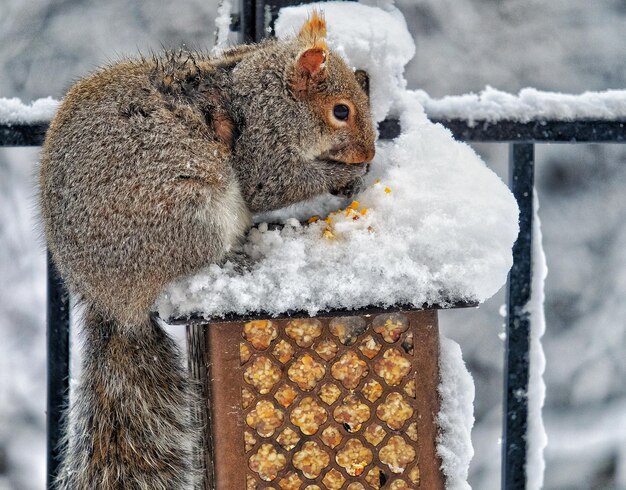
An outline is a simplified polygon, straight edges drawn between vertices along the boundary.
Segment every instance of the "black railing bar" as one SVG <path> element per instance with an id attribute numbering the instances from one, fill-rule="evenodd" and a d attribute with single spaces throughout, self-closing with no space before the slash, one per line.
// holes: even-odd
<path id="1" fill-rule="evenodd" d="M 344 308 L 325 310 L 319 311 L 315 316 L 326 317 L 335 317 L 351 315 L 372 315 L 395 311 L 436 310 L 467 308 L 475 308 L 479 307 L 479 302 L 475 301 L 451 301 L 435 304 L 431 304 L 425 303 L 419 306 L 404 304 L 396 304 L 389 306 L 378 306 L 372 305 L 362 308 L 352 309 Z M 289 310 L 275 316 L 267 312 L 253 312 L 246 314 L 228 314 L 220 317 L 208 318 L 197 315 L 181 316 L 163 319 L 166 323 L 173 325 L 183 325 L 193 322 L 201 323 L 220 322 L 244 322 L 259 319 L 266 319 L 269 317 L 277 319 L 298 318 L 308 318 L 311 316 L 307 311 L 297 310 Z"/>
<path id="2" fill-rule="evenodd" d="M 69 295 L 48 251 L 47 256 L 47 417 L 46 421 L 47 435 L 47 462 L 46 483 L 48 489 L 53 489 L 60 462 L 60 447 L 63 425 L 62 420 L 65 407 L 69 406 L 70 347 L 69 328 L 70 318 Z"/>
<path id="3" fill-rule="evenodd" d="M 532 266 L 532 234 L 534 179 L 534 145 L 530 143 L 516 143 L 510 145 L 509 170 L 509 185 L 518 203 L 520 210 L 519 224 L 520 231 L 513 248 L 513 266 L 509 274 L 507 289 L 507 322 L 504 359 L 503 422 L 502 462 L 501 486 L 503 490 L 521 490 L 526 488 L 526 479 L 528 410 L 529 356 L 531 324 L 527 306 L 531 296 Z"/>
<path id="4" fill-rule="evenodd" d="M 12 125 L 6 124 L 0 124 L 0 147 L 40 146 L 43 144 L 48 126 L 49 125 L 46 121 L 41 123 L 27 124 L 16 124 Z"/>
<path id="5" fill-rule="evenodd" d="M 508 143 L 518 142 L 539 143 L 567 143 L 571 144 L 596 143 L 626 143 L 626 120 L 587 120 L 565 121 L 537 120 L 525 123 L 505 120 L 496 122 L 461 120 L 457 119 L 447 120 L 432 120 L 450 129 L 455 138 L 467 142 Z M 0 146 L 39 146 L 43 143 L 48 123 L 39 123 L 35 124 L 0 124 Z M 401 127 L 398 119 L 387 119 L 378 124 L 381 139 L 392 139 L 400 135 Z"/>
<path id="6" fill-rule="evenodd" d="M 566 143 L 570 144 L 583 143 L 626 143 L 626 120 L 588 120 L 584 119 L 572 121 L 546 120 L 535 120 L 528 122 L 501 120 L 497 122 L 461 120 L 459 119 L 435 119 L 433 122 L 442 124 L 450 130 L 455 138 L 463 141 L 474 142 L 512 143 L 516 142 L 537 143 Z"/>

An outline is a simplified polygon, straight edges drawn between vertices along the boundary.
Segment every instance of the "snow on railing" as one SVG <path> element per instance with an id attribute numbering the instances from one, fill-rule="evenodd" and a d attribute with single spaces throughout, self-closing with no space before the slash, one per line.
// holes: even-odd
<path id="1" fill-rule="evenodd" d="M 28 104 L 23 102 L 18 98 L 0 98 L 0 125 L 12 126 L 21 125 L 28 125 L 38 123 L 49 123 L 60 105 L 60 101 L 51 97 L 37 99 Z"/>
<path id="2" fill-rule="evenodd" d="M 566 94 L 557 92 L 541 91 L 531 88 L 523 88 L 517 95 L 498 90 L 488 86 L 478 94 L 473 93 L 439 98 L 432 98 L 426 91 L 415 90 L 416 97 L 431 120 L 464 120 L 470 128 L 486 123 L 506 122 L 526 123 L 540 121 L 565 122 L 580 121 L 619 121 L 626 122 L 626 90 L 587 91 L 581 94 Z M 50 122 L 61 101 L 47 96 L 26 104 L 17 98 L 0 98 L 0 126 L 16 126 Z"/>
<path id="3" fill-rule="evenodd" d="M 626 90 L 614 90 L 587 92 L 577 95 L 540 91 L 533 88 L 524 88 L 516 95 L 501 91 L 488 86 L 478 94 L 473 93 L 456 96 L 448 96 L 438 99 L 431 98 L 425 91 L 417 90 L 417 97 L 430 118 L 447 120 L 458 119 L 467 121 L 470 126 L 476 125 L 478 121 L 492 123 L 503 121 L 514 121 L 524 123 L 539 120 L 556 121 L 595 120 L 626 120 Z"/>

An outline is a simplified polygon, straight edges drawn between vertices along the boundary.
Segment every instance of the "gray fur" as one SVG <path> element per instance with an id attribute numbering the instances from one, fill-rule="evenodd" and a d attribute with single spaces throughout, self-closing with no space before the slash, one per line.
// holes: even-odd
<path id="1" fill-rule="evenodd" d="M 83 373 L 69 418 L 63 465 L 58 483 L 60 489 L 183 489 L 192 484 L 191 452 L 199 430 L 190 420 L 191 393 L 175 345 L 149 313 L 152 304 L 166 283 L 208 264 L 222 262 L 249 229 L 251 212 L 270 210 L 323 193 L 356 185 L 367 165 L 342 163 L 372 159 L 374 134 L 366 98 L 351 70 L 335 55 L 330 53 L 323 82 L 310 83 L 306 97 L 293 91 L 294 64 L 305 47 L 301 39 L 235 48 L 214 59 L 202 54 L 179 53 L 117 63 L 81 80 L 69 91 L 49 129 L 43 151 L 40 179 L 40 202 L 48 244 L 54 260 L 70 288 L 86 306 L 84 333 L 86 345 Z M 357 112 L 349 128 L 331 128 L 318 107 L 339 97 L 350 100 Z"/>

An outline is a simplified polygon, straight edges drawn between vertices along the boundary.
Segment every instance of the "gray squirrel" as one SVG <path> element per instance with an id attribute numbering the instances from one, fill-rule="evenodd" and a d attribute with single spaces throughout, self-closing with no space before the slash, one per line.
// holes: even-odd
<path id="1" fill-rule="evenodd" d="M 181 52 L 118 62 L 79 81 L 70 89 L 49 128 L 43 150 L 40 174 L 40 203 L 46 239 L 54 261 L 70 289 L 85 306 L 83 372 L 69 411 L 61 470 L 56 483 L 59 489 L 183 489 L 193 484 L 192 451 L 200 431 L 190 417 L 191 391 L 177 348 L 150 309 L 163 287 L 179 276 L 230 258 L 250 228 L 252 213 L 275 209 L 328 192 L 349 192 L 357 188 L 374 154 L 375 135 L 366 94 L 353 70 L 325 44 L 326 24 L 321 14 L 313 13 L 295 38 L 235 47 L 217 55 Z"/>

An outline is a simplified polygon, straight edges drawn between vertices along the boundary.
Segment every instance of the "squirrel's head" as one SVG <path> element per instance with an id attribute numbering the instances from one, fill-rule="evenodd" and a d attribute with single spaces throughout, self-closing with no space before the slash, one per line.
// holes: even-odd
<path id="1" fill-rule="evenodd" d="M 289 87 L 294 97 L 301 103 L 308 107 L 308 111 L 316 116 L 316 127 L 319 138 L 309 149 L 308 158 L 330 160 L 338 163 L 353 164 L 369 162 L 375 157 L 375 133 L 369 108 L 369 100 L 361 81 L 342 58 L 328 49 L 326 42 L 326 23 L 321 13 L 314 11 L 302 27 L 295 41 L 298 51 L 289 80 Z"/>

